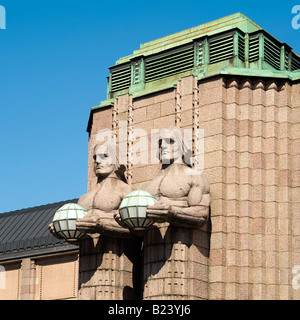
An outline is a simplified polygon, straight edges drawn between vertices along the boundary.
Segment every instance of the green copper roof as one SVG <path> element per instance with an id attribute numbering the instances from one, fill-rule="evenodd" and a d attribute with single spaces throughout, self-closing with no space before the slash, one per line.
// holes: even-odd
<path id="1" fill-rule="evenodd" d="M 108 78 L 107 99 L 92 109 L 111 105 L 117 96 L 128 93 L 136 97 L 174 87 L 183 76 L 195 75 L 199 80 L 217 75 L 234 75 L 288 79 L 292 81 L 300 80 L 300 56 L 293 52 L 291 47 L 279 41 L 243 14 L 237 13 L 232 15 L 195 27 L 155 40 L 142 44 L 133 54 L 119 59 L 114 66 L 110 67 L 110 73 Z"/>
<path id="2" fill-rule="evenodd" d="M 201 25 L 167 36 L 145 43 L 140 45 L 140 49 L 134 51 L 132 55 L 121 58 L 115 62 L 119 64 L 130 61 L 133 58 L 142 55 L 146 56 L 153 54 L 188 43 L 192 41 L 197 38 L 205 36 L 211 36 L 234 28 L 238 28 L 245 33 L 249 33 L 257 31 L 263 29 L 243 14 L 239 12 Z"/>

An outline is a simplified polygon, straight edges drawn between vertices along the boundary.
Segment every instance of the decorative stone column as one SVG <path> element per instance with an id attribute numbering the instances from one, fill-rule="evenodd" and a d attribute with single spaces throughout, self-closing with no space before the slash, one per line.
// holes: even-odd
<path id="1" fill-rule="evenodd" d="M 34 300 L 35 296 L 36 280 L 36 268 L 35 261 L 30 259 L 31 258 L 27 258 L 22 260 L 21 267 L 20 291 L 20 300 Z"/>

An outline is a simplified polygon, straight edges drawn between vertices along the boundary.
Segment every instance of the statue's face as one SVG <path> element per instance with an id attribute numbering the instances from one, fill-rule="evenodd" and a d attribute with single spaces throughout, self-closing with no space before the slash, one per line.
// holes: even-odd
<path id="1" fill-rule="evenodd" d="M 169 164 L 174 162 L 179 161 L 182 159 L 182 153 L 181 142 L 176 139 L 175 138 L 174 134 L 173 134 L 167 130 L 162 132 L 160 139 L 160 145 L 161 151 L 160 149 L 161 155 L 161 160 L 163 164 Z"/>
<path id="2" fill-rule="evenodd" d="M 94 170 L 97 177 L 104 177 L 109 175 L 115 170 L 116 166 L 116 165 L 113 158 L 109 153 L 106 146 L 105 145 L 101 145 L 95 149 L 94 156 Z"/>

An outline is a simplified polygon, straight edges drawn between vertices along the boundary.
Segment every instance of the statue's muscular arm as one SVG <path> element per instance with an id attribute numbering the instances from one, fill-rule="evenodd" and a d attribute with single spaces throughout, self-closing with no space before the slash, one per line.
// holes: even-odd
<path id="1" fill-rule="evenodd" d="M 125 237 L 130 236 L 130 231 L 126 228 L 122 228 L 119 223 L 116 222 L 115 215 L 117 214 L 119 205 L 123 197 L 132 191 L 132 187 L 120 181 L 115 180 L 116 185 L 114 187 L 110 192 L 115 192 L 115 196 L 113 202 L 109 205 L 112 207 L 108 210 L 107 208 L 102 208 L 94 203 L 93 199 L 87 199 L 86 195 L 81 197 L 78 203 L 89 207 L 88 214 L 86 217 L 77 221 L 77 228 L 82 231 L 92 233 L 96 232 L 102 235 L 112 236 L 117 237 Z M 109 194 L 106 195 L 109 197 Z"/>
<path id="2" fill-rule="evenodd" d="M 188 196 L 188 207 L 179 207 L 171 205 L 171 206 L 166 202 L 159 202 L 153 206 L 149 207 L 147 211 L 149 218 L 156 222 L 164 222 L 166 221 L 174 225 L 182 226 L 187 227 L 200 227 L 204 225 L 207 221 L 209 213 L 210 198 L 209 191 L 209 184 L 206 176 L 203 172 L 202 174 L 191 175 L 191 187 Z"/>
<path id="3" fill-rule="evenodd" d="M 189 227 L 200 227 L 204 225 L 207 221 L 209 213 L 210 198 L 209 191 L 209 186 L 208 181 L 206 176 L 203 172 L 202 174 L 192 176 L 192 183 L 190 191 L 188 195 L 188 207 L 182 208 L 174 206 L 171 206 L 167 217 L 167 221 L 173 224 L 178 225 Z"/>

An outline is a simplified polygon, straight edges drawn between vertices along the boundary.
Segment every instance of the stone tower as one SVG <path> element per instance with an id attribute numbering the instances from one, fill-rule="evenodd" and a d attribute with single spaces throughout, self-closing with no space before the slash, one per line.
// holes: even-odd
<path id="1" fill-rule="evenodd" d="M 97 180 L 93 172 L 93 152 L 99 130 L 112 130 L 115 134 L 120 161 L 126 166 L 127 183 L 137 190 L 160 173 L 161 167 L 159 163 L 151 162 L 153 151 L 151 140 L 151 133 L 173 126 L 183 129 L 190 129 L 193 134 L 191 144 L 194 158 L 200 153 L 195 143 L 197 130 L 204 129 L 204 167 L 210 186 L 210 220 L 197 234 L 175 233 L 169 239 L 166 234 L 168 224 L 159 225 L 160 238 L 148 230 L 133 250 L 141 250 L 139 254 L 125 254 L 118 240 L 113 240 L 101 249 L 96 235 L 80 242 L 80 280 L 83 299 L 124 299 L 124 290 L 115 295 L 111 289 L 113 279 L 117 279 L 119 287 L 138 291 L 135 296 L 144 299 L 300 299 L 300 291 L 293 288 L 293 268 L 300 264 L 299 170 L 300 166 L 300 57 L 285 43 L 280 42 L 244 15 L 239 13 L 143 44 L 131 55 L 120 59 L 110 69 L 107 100 L 92 108 L 88 125 L 89 145 L 88 190 L 92 189 Z M 138 154 L 149 161 L 140 164 L 132 161 L 132 149 L 138 142 L 132 133 L 136 129 L 142 129 L 146 137 Z M 106 286 L 106 295 L 97 295 Z M 147 255 L 142 253 L 147 248 Z"/>

